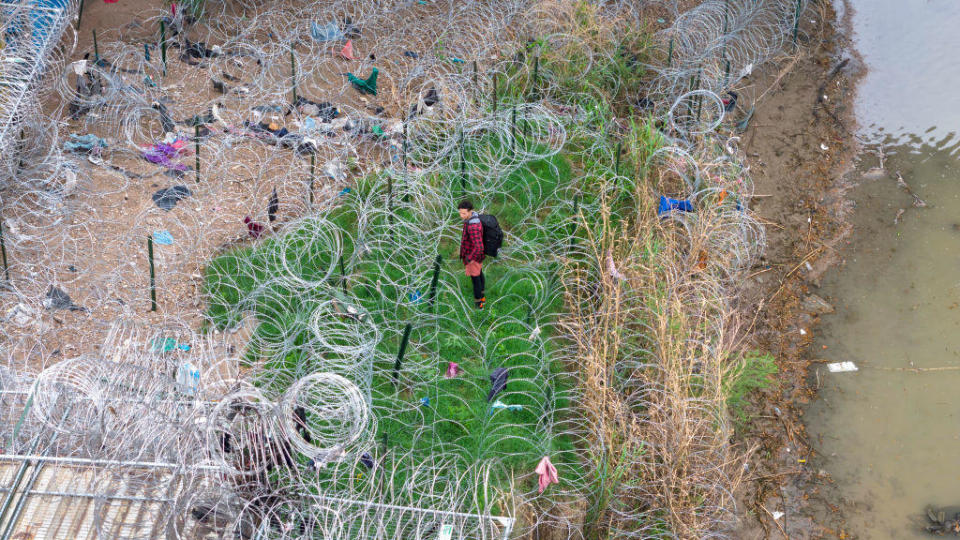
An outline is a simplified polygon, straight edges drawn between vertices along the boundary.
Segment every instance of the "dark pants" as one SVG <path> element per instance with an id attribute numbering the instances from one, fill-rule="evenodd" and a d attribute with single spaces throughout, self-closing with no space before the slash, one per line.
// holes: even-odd
<path id="1" fill-rule="evenodd" d="M 478 276 L 471 276 L 471 281 L 472 281 L 474 297 L 477 302 L 484 297 L 485 277 L 482 270 Z"/>

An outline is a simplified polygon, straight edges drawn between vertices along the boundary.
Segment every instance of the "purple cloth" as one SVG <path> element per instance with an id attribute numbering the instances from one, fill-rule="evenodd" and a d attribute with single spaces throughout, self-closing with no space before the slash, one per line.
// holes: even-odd
<path id="1" fill-rule="evenodd" d="M 147 161 L 180 171 L 185 171 L 189 168 L 180 163 L 176 163 L 170 160 L 178 155 L 179 150 L 172 145 L 164 143 L 157 143 L 143 152 L 143 156 Z"/>

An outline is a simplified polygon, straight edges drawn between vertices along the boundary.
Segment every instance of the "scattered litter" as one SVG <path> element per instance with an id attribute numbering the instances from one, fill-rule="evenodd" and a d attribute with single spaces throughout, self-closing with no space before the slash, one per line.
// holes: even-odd
<path id="1" fill-rule="evenodd" d="M 491 406 L 490 410 L 491 414 L 496 410 L 500 410 L 505 409 L 512 411 L 522 411 L 522 405 L 516 404 L 511 404 L 509 405 L 504 403 L 500 400 L 496 400 Z"/>
<path id="2" fill-rule="evenodd" d="M 337 181 L 342 181 L 346 179 L 346 171 L 339 158 L 335 158 L 327 163 L 322 167 L 322 172 L 329 177 Z"/>
<path id="3" fill-rule="evenodd" d="M 19 327 L 24 327 L 34 322 L 38 315 L 35 309 L 26 304 L 19 303 L 8 311 L 5 318 Z"/>
<path id="4" fill-rule="evenodd" d="M 295 102 L 294 106 L 300 114 L 308 116 L 318 117 L 324 122 L 330 122 L 339 117 L 340 113 L 339 108 L 328 102 L 318 102 L 299 96 Z"/>
<path id="5" fill-rule="evenodd" d="M 612 250 L 608 250 L 606 258 L 607 270 L 611 277 L 616 280 L 622 280 L 626 277 L 618 271 L 615 264 L 612 254 Z"/>
<path id="6" fill-rule="evenodd" d="M 419 304 L 423 302 L 423 295 L 420 290 L 416 290 L 408 293 L 408 297 L 410 302 L 415 304 Z"/>
<path id="7" fill-rule="evenodd" d="M 538 493 L 542 493 L 551 483 L 559 483 L 558 472 L 556 468 L 550 461 L 549 457 L 544 456 L 538 464 L 535 469 L 536 474 L 539 476 L 538 481 L 539 488 Z"/>
<path id="8" fill-rule="evenodd" d="M 828 370 L 833 373 L 858 371 L 857 366 L 851 361 L 846 361 L 842 362 L 832 363 L 827 364 Z"/>
<path id="9" fill-rule="evenodd" d="M 172 245 L 174 241 L 172 235 L 169 231 L 165 230 L 158 231 L 154 231 L 152 236 L 153 242 L 159 245 Z"/>
<path id="10" fill-rule="evenodd" d="M 784 513 L 779 511 L 775 511 L 771 513 L 771 515 L 775 521 L 780 519 L 780 518 L 784 516 Z"/>
<path id="11" fill-rule="evenodd" d="M 176 347 L 176 341 L 172 338 L 166 337 L 168 338 L 156 338 L 151 341 L 149 351 L 153 353 L 168 352 L 173 351 Z"/>
<path id="12" fill-rule="evenodd" d="M 75 304 L 67 293 L 58 287 L 51 285 L 46 294 L 46 298 L 43 302 L 44 307 L 48 309 L 78 311 L 86 311 L 86 309 Z"/>
<path id="13" fill-rule="evenodd" d="M 375 463 L 370 453 L 364 452 L 360 457 L 359 462 L 363 465 L 368 469 L 373 470 Z"/>
<path id="14" fill-rule="evenodd" d="M 200 371 L 188 361 L 179 366 L 176 377 L 176 381 L 184 393 L 193 396 L 197 394 L 199 389 Z"/>
<path id="15" fill-rule="evenodd" d="M 169 188 L 160 189 L 152 195 L 153 202 L 160 208 L 168 211 L 174 208 L 180 200 L 192 195 L 192 192 L 185 186 L 181 185 L 177 185 Z"/>
<path id="16" fill-rule="evenodd" d="M 826 151 L 830 149 L 829 148 L 826 144 L 822 143 L 820 144 L 820 148 L 822 151 Z"/>
<path id="17" fill-rule="evenodd" d="M 345 35 L 336 22 L 330 22 L 322 26 L 317 22 L 313 21 L 311 24 L 310 36 L 316 41 L 325 42 L 339 41 L 344 39 Z"/>
<path id="18" fill-rule="evenodd" d="M 808 295 L 803 301 L 803 307 L 805 310 L 814 314 L 822 314 L 834 312 L 834 307 L 822 298 L 816 295 Z"/>
<path id="19" fill-rule="evenodd" d="M 529 338 L 531 341 L 538 337 L 541 333 L 541 328 L 538 326 L 536 326 L 529 336 Z"/>
<path id="20" fill-rule="evenodd" d="M 488 394 L 487 399 L 488 403 L 501 392 L 506 390 L 507 383 L 509 375 L 507 368 L 499 367 L 494 369 L 490 376 L 491 385 L 491 389 Z"/>
<path id="21" fill-rule="evenodd" d="M 800 327 L 799 331 L 801 335 L 806 335 L 807 333 L 805 329 L 801 328 Z"/>
<path id="22" fill-rule="evenodd" d="M 911 194 L 914 199 L 914 201 L 913 206 L 917 208 L 924 208 L 928 206 L 926 202 L 921 199 L 920 199 L 916 194 L 912 193 Z"/>
<path id="23" fill-rule="evenodd" d="M 107 141 L 93 134 L 78 135 L 70 133 L 69 140 L 64 142 L 64 150 L 69 152 L 78 153 L 85 153 L 98 152 L 108 147 Z"/>
<path id="24" fill-rule="evenodd" d="M 742 78 L 750 76 L 752 73 L 753 67 L 754 67 L 752 63 L 749 63 L 740 71 L 739 76 Z"/>
<path id="25" fill-rule="evenodd" d="M 445 373 L 445 378 L 454 378 L 460 373 L 460 369 L 458 364 L 454 362 L 449 362 L 448 367 Z"/>
<path id="26" fill-rule="evenodd" d="M 430 401 L 429 397 L 422 397 L 424 398 L 420 398 L 419 402 L 421 406 L 429 407 L 430 405 Z"/>
<path id="27" fill-rule="evenodd" d="M 406 57 L 414 59 L 418 59 L 419 57 L 420 56 L 416 53 L 412 51 L 406 51 L 402 54 Z"/>
<path id="28" fill-rule="evenodd" d="M 900 208 L 902 209 L 898 209 L 898 210 L 893 221 L 894 225 L 899 224 L 899 223 L 903 214 L 905 213 L 905 209 Z"/>

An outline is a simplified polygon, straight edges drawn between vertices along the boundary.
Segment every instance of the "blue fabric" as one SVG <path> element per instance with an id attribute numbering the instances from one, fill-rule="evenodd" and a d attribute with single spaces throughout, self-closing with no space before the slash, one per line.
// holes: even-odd
<path id="1" fill-rule="evenodd" d="M 312 22 L 310 34 L 313 39 L 323 42 L 336 41 L 342 40 L 346 37 L 335 21 L 322 26 L 316 22 Z"/>
<path id="2" fill-rule="evenodd" d="M 153 234 L 153 241 L 159 245 L 172 245 L 174 240 L 170 232 L 165 230 L 155 231 Z"/>
<path id="3" fill-rule="evenodd" d="M 661 195 L 660 198 L 658 210 L 658 215 L 661 215 L 677 210 L 688 212 L 693 212 L 694 210 L 692 203 L 688 200 L 680 200 L 674 199 Z"/>
<path id="4" fill-rule="evenodd" d="M 88 152 L 92 151 L 95 147 L 106 148 L 108 147 L 106 140 L 100 138 L 93 134 L 88 134 L 80 136 L 72 133 L 69 136 L 69 140 L 64 142 L 64 150 L 77 153 Z"/>

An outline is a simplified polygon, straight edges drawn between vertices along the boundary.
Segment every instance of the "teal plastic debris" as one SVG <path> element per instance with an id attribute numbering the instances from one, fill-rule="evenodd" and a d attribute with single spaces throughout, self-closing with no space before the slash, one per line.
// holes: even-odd
<path id="1" fill-rule="evenodd" d="M 153 236 L 153 240 L 155 244 L 162 245 L 172 245 L 174 241 L 172 235 L 169 231 L 165 230 L 161 230 L 159 231 L 154 231 Z"/>
<path id="2" fill-rule="evenodd" d="M 423 406 L 428 407 L 430 406 L 430 402 L 429 397 L 424 397 L 420 399 L 420 405 Z"/>
<path id="3" fill-rule="evenodd" d="M 161 352 L 169 352 L 173 350 L 176 346 L 176 341 L 171 338 L 157 338 L 152 340 L 150 346 L 150 352 L 156 353 Z"/>
<path id="4" fill-rule="evenodd" d="M 505 409 L 516 412 L 522 410 L 522 405 L 516 404 L 505 404 L 500 400 L 496 400 L 491 406 L 490 412 L 491 414 L 496 410 L 501 410 Z"/>
<path id="5" fill-rule="evenodd" d="M 341 196 L 345 196 L 351 193 L 351 189 L 350 187 L 346 187 L 338 194 Z"/>
<path id="6" fill-rule="evenodd" d="M 106 140 L 100 138 L 93 134 L 79 135 L 73 134 L 69 134 L 69 140 L 64 143 L 64 150 L 76 153 L 88 153 L 98 149 L 104 149 L 108 147 Z"/>
<path id="7" fill-rule="evenodd" d="M 339 41 L 344 39 L 345 35 L 336 22 L 330 22 L 322 26 L 318 23 L 314 21 L 311 24 L 310 36 L 315 40 L 323 42 Z"/>
<path id="8" fill-rule="evenodd" d="M 411 303 L 417 304 L 422 303 L 423 299 L 423 293 L 419 290 L 408 293 L 408 297 Z"/>
<path id="9" fill-rule="evenodd" d="M 358 77 L 351 73 L 347 73 L 348 79 L 354 87 L 362 93 L 377 95 L 377 86 L 378 68 L 374 67 L 372 70 L 371 74 L 366 80 L 358 78 Z"/>
<path id="10" fill-rule="evenodd" d="M 187 344 L 180 344 L 177 346 L 180 350 L 184 351 L 188 351 L 192 348 Z"/>

